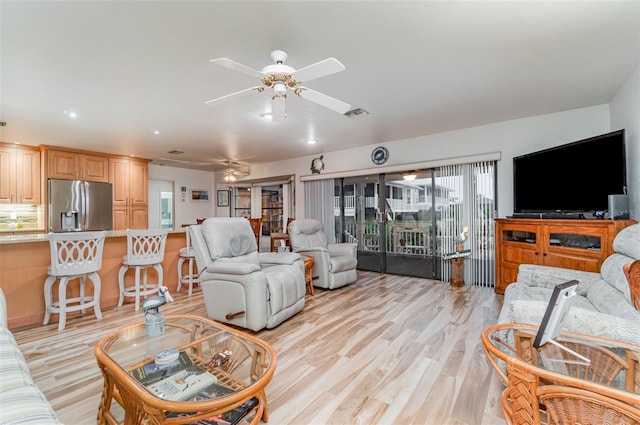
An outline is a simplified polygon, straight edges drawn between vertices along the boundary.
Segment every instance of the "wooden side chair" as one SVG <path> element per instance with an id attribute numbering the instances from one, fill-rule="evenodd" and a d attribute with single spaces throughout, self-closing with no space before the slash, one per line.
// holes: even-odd
<path id="1" fill-rule="evenodd" d="M 248 218 L 249 221 L 256 240 L 257 248 L 258 246 L 258 252 L 260 249 L 260 234 L 261 230 L 262 218 Z"/>

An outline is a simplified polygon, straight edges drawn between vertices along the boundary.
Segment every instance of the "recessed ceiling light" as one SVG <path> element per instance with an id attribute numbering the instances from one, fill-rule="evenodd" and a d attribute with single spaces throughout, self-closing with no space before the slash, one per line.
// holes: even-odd
<path id="1" fill-rule="evenodd" d="M 267 121 L 272 121 L 273 119 L 272 113 L 271 112 L 268 112 L 260 114 L 260 117 Z"/>
<path id="2" fill-rule="evenodd" d="M 74 119 L 78 117 L 78 114 L 76 112 L 69 110 L 65 110 L 64 113 L 68 117 L 72 119 Z"/>
<path id="3" fill-rule="evenodd" d="M 315 144 L 317 141 L 314 139 L 308 139 L 307 142 L 307 144 Z"/>
<path id="4" fill-rule="evenodd" d="M 154 129 L 153 134 L 158 135 L 160 134 L 160 131 L 159 130 L 155 130 Z"/>

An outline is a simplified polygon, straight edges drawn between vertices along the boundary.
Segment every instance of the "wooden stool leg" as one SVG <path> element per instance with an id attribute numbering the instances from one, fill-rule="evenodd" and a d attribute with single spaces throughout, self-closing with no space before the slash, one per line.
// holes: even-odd
<path id="1" fill-rule="evenodd" d="M 58 330 L 61 331 L 65 328 L 66 324 L 66 305 L 67 301 L 66 296 L 66 292 L 67 284 L 69 279 L 66 277 L 61 277 L 60 279 L 58 291 L 59 293 L 58 310 L 59 308 L 59 321 Z"/>
<path id="2" fill-rule="evenodd" d="M 121 307 L 123 305 L 124 301 L 125 286 L 124 283 L 125 275 L 128 268 L 128 267 L 124 265 L 120 267 L 118 275 L 118 281 L 120 294 L 119 296 L 118 307 Z"/>
<path id="3" fill-rule="evenodd" d="M 193 258 L 189 258 L 188 265 L 188 273 L 189 291 L 188 295 L 190 296 L 192 295 L 193 285 Z"/>
<path id="4" fill-rule="evenodd" d="M 140 277 L 141 271 L 139 266 L 136 266 L 135 269 L 135 312 L 139 311 L 140 305 Z M 143 272 L 143 279 L 145 285 L 146 283 L 146 267 Z"/>
<path id="5" fill-rule="evenodd" d="M 180 257 L 178 261 L 177 268 L 178 275 L 178 279 L 177 292 L 180 292 L 183 280 L 183 272 L 182 270 L 185 259 L 184 257 Z M 188 294 L 191 295 L 191 293 Z"/>
<path id="6" fill-rule="evenodd" d="M 45 315 L 43 325 L 47 325 L 50 320 L 52 309 L 53 298 L 52 293 L 53 289 L 53 285 L 58 278 L 54 276 L 48 276 L 45 282 L 44 288 L 45 306 Z"/>
<path id="7" fill-rule="evenodd" d="M 94 313 L 97 319 L 101 319 L 102 317 L 100 302 L 101 286 L 101 279 L 97 273 L 93 273 L 88 276 L 93 283 L 94 292 L 93 297 L 93 303 Z"/>
<path id="8" fill-rule="evenodd" d="M 80 294 L 79 298 L 79 302 L 80 306 L 84 306 L 86 297 L 86 280 L 85 276 L 82 276 L 78 278 L 79 280 Z M 81 308 L 81 311 L 82 315 L 86 315 L 86 308 Z"/>

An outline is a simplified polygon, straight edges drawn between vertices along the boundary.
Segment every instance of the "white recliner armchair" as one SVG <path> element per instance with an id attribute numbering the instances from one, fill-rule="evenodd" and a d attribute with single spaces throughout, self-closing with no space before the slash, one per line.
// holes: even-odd
<path id="1" fill-rule="evenodd" d="M 357 281 L 357 243 L 328 243 L 322 223 L 318 220 L 311 219 L 292 220 L 288 228 L 291 246 L 293 251 L 302 254 L 314 256 L 313 277 L 313 285 L 319 287 L 327 289 L 335 289 Z"/>
<path id="2" fill-rule="evenodd" d="M 215 217 L 206 219 L 201 225 L 192 225 L 188 227 L 197 265 L 200 283 L 208 316 L 217 321 L 231 324 L 255 331 L 265 328 L 273 328 L 302 310 L 305 304 L 306 285 L 304 275 L 304 265 L 298 253 L 259 253 L 253 231 L 248 220 L 244 218 Z"/>

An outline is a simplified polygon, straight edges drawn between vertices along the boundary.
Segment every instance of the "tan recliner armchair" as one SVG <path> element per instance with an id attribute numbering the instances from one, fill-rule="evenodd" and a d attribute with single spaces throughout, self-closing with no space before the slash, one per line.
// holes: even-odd
<path id="1" fill-rule="evenodd" d="M 327 289 L 335 289 L 357 281 L 357 243 L 334 243 L 328 244 L 325 232 L 322 224 L 319 220 L 311 219 L 293 220 L 288 227 L 291 246 L 293 251 L 302 254 L 314 256 L 313 277 L 313 285 L 319 287 Z"/>
<path id="2" fill-rule="evenodd" d="M 258 253 L 256 242 L 249 220 L 243 218 L 228 218 L 216 217 L 207 219 L 200 225 L 193 225 L 188 228 L 193 246 L 201 287 L 208 315 L 214 320 L 235 325 L 256 331 L 265 328 L 273 328 L 302 310 L 305 304 L 305 292 L 304 265 L 298 253 Z"/>

